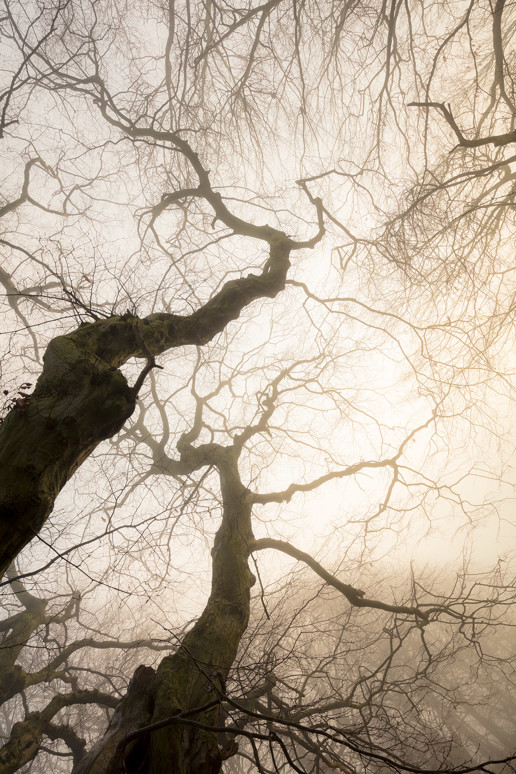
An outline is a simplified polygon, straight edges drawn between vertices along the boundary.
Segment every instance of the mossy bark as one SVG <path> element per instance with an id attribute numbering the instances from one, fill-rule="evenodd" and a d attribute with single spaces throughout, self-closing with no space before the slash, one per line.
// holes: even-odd
<path id="1" fill-rule="evenodd" d="M 117 706 L 105 734 L 89 751 L 73 769 L 73 774 L 127 774 L 142 771 L 142 760 L 146 755 L 146 741 L 145 737 L 123 750 L 123 755 L 119 755 L 119 745 L 125 736 L 147 724 L 151 721 L 154 704 L 154 670 L 150 667 L 142 665 L 136 669 L 125 696 Z"/>
<path id="2" fill-rule="evenodd" d="M 90 349 L 78 346 L 73 335 L 55 338 L 44 355 L 44 368 L 32 396 L 20 401 L 11 411 L 0 428 L 0 568 L 3 573 L 12 559 L 41 529 L 53 506 L 56 496 L 77 468 L 98 444 L 118 431 L 134 410 L 135 397 L 122 374 L 100 358 Z"/>
<path id="3" fill-rule="evenodd" d="M 65 336 L 60 336 L 51 341 L 44 356 L 44 367 L 33 394 L 27 398 L 20 398 L 0 427 L 0 577 L 19 552 L 40 530 L 52 509 L 55 498 L 68 479 L 101 441 L 116 434 L 134 410 L 136 397 L 118 368 L 132 357 L 156 356 L 173 347 L 205 344 L 237 317 L 248 304 L 261 297 L 274 297 L 284 288 L 292 242 L 283 233 L 263 226 L 270 249 L 269 257 L 261 275 L 251 275 L 227 282 L 207 303 L 188 316 L 160 313 L 140 319 L 130 315 L 116 316 L 85 325 Z"/>
<path id="4" fill-rule="evenodd" d="M 218 690 L 224 692 L 229 671 L 234 661 L 241 638 L 247 626 L 249 617 L 250 591 L 255 579 L 248 567 L 248 555 L 252 544 L 250 495 L 239 480 L 235 461 L 221 471 L 224 518 L 214 542 L 211 593 L 205 609 L 198 621 L 186 636 L 178 652 L 163 659 L 156 673 L 156 699 L 152 722 L 160 721 L 179 712 L 202 706 L 217 697 Z M 178 724 L 153 733 L 151 737 L 148 774 L 215 774 L 220 770 L 222 758 L 215 733 Z M 196 721 L 215 726 L 219 724 L 219 707 L 216 706 L 194 717 Z"/>
<path id="5" fill-rule="evenodd" d="M 248 566 L 248 557 L 253 541 L 251 526 L 252 494 L 242 485 L 238 473 L 236 452 L 219 446 L 216 455 L 221 481 L 223 508 L 222 522 L 214 540 L 211 593 L 202 615 L 185 637 L 178 650 L 161 661 L 154 677 L 148 677 L 146 700 L 138 702 L 141 691 L 131 685 L 104 738 L 86 756 L 73 774 L 193 774 L 217 774 L 227 753 L 218 746 L 217 733 L 176 722 L 142 736 L 126 748 L 121 740 L 137 728 L 144 729 L 147 725 L 173 718 L 182 712 L 187 712 L 211 703 L 224 693 L 228 674 L 235 659 L 241 638 L 248 624 L 250 605 L 250 590 L 255 580 Z M 214 727 L 222 725 L 220 704 L 190 715 L 190 719 Z M 136 707 L 126 719 L 124 706 Z"/>

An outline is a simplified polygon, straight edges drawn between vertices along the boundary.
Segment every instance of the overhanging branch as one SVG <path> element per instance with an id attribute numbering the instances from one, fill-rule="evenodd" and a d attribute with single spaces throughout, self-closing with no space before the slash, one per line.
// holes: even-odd
<path id="1" fill-rule="evenodd" d="M 516 131 L 509 132 L 497 135 L 490 135 L 485 137 L 473 139 L 469 139 L 465 137 L 456 122 L 451 111 L 451 105 L 446 106 L 444 103 L 430 102 L 414 102 L 408 103 L 408 107 L 433 108 L 440 110 L 448 124 L 455 134 L 458 140 L 459 146 L 473 148 L 491 144 L 495 146 L 502 146 L 516 141 Z"/>
<path id="2" fill-rule="evenodd" d="M 414 616 L 423 622 L 428 622 L 428 614 L 417 607 L 398 605 L 393 605 L 365 597 L 365 592 L 338 580 L 307 553 L 296 548 L 286 541 L 269 538 L 264 538 L 254 541 L 251 547 L 253 551 L 272 549 L 278 550 L 306 564 L 329 585 L 342 593 L 351 604 L 357 607 L 373 608 L 399 614 Z"/>

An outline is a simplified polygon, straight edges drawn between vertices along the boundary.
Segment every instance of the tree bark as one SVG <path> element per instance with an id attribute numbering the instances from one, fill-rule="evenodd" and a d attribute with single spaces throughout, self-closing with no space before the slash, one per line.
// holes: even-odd
<path id="1" fill-rule="evenodd" d="M 100 703 L 112 707 L 116 704 L 116 700 L 112 697 L 95 690 L 89 691 L 79 691 L 73 693 L 65 694 L 60 694 L 54 697 L 42 711 L 29 713 L 25 719 L 14 724 L 9 738 L 5 745 L 0 749 L 0 774 L 12 774 L 35 757 L 45 734 L 55 739 L 56 726 L 51 723 L 52 718 L 63 708 L 76 704 Z"/>
<path id="2" fill-rule="evenodd" d="M 220 694 L 225 692 L 225 684 L 242 636 L 248 624 L 250 607 L 250 589 L 256 580 L 247 566 L 253 539 L 251 524 L 252 495 L 240 482 L 235 449 L 218 447 L 215 451 L 221 479 L 223 510 L 222 522 L 214 540 L 211 593 L 202 615 L 185 637 L 176 653 L 166 656 L 159 665 L 152 681 L 152 687 L 136 713 L 129 714 L 123 707 L 136 706 L 135 689 L 131 687 L 116 713 L 106 735 L 74 770 L 74 774 L 187 774 L 217 774 L 227 754 L 219 748 L 216 733 L 173 721 L 177 715 L 215 702 Z M 189 716 L 195 721 L 212 726 L 220 726 L 220 704 L 216 704 Z M 144 727 L 168 719 L 172 721 L 167 727 L 147 733 Z M 128 734 L 136 736 L 129 745 L 123 743 Z M 135 727 L 142 730 L 141 735 L 134 735 Z"/>
<path id="3" fill-rule="evenodd" d="M 263 231 L 262 239 L 269 244 L 269 257 L 260 275 L 251 275 L 227 282 L 208 302 L 189 316 L 160 313 L 141 319 L 128 314 L 83 325 L 69 334 L 52 339 L 45 353 L 43 370 L 32 396 L 19 399 L 0 427 L 0 576 L 23 547 L 40 531 L 52 509 L 56 497 L 70 477 L 101 441 L 117 433 L 134 410 L 137 395 L 118 368 L 130 358 L 156 356 L 173 347 L 205 344 L 239 316 L 244 307 L 259 298 L 274 297 L 284 288 L 291 250 L 294 244 L 283 232 L 265 226 L 253 228 Z"/>

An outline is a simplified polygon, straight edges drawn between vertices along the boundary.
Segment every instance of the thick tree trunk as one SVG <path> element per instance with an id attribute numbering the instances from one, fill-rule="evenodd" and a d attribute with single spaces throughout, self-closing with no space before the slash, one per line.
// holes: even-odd
<path id="1" fill-rule="evenodd" d="M 73 774 L 114 774 L 118 772 L 124 772 L 141 771 L 142 760 L 146 755 L 146 746 L 144 737 L 136 743 L 128 746 L 119 755 L 119 745 L 126 735 L 137 730 L 151 721 L 154 704 L 154 669 L 142 665 L 137 668 L 129 685 L 127 693 L 117 706 L 105 735 L 95 744 L 73 769 Z"/>
<path id="2" fill-rule="evenodd" d="M 118 316 L 84 325 L 66 336 L 60 336 L 51 341 L 44 356 L 44 367 L 32 396 L 18 400 L 0 427 L 0 577 L 19 552 L 40 530 L 52 509 L 56 497 L 66 482 L 101 441 L 117 433 L 134 410 L 137 395 L 117 369 L 131 357 L 149 358 L 176 346 L 205 344 L 240 314 L 243 308 L 256 299 L 276 296 L 284 287 L 293 242 L 282 233 L 265 226 L 255 228 L 270 245 L 269 258 L 261 275 L 251 275 L 227 282 L 207 303 L 191 315 L 155 314 L 141 320 L 131 315 Z"/>
<path id="3" fill-rule="evenodd" d="M 44 356 L 44 369 L 32 396 L 18 402 L 0 427 L 0 567 L 2 574 L 13 557 L 38 533 L 52 509 L 56 496 L 69 478 L 100 441 L 116 433 L 134 410 L 135 398 L 123 375 L 98 357 L 89 348 L 78 345 L 73 335 L 58 337 L 51 342 Z"/>
<path id="4" fill-rule="evenodd" d="M 137 774 L 217 774 L 226 755 L 218 746 L 216 733 L 176 722 L 141 736 L 125 747 L 121 739 L 138 728 L 142 728 L 214 702 L 225 689 L 225 683 L 249 618 L 250 590 L 255 580 L 248 566 L 248 557 L 253 541 L 251 526 L 251 495 L 241 482 L 238 474 L 236 454 L 233 449 L 219 448 L 217 454 L 222 486 L 223 518 L 214 542 L 211 593 L 203 614 L 185 637 L 178 651 L 162 660 L 153 679 L 146 682 L 152 685 L 151 696 L 146 693 L 135 716 L 134 708 L 143 693 L 132 686 L 116 713 L 106 735 L 74 770 L 74 774 Z M 188 718 L 212 727 L 220 724 L 220 705 L 215 705 Z M 138 669 L 132 682 L 137 683 Z M 126 706 L 134 707 L 128 714 Z"/>
<path id="5" fill-rule="evenodd" d="M 224 692 L 227 676 L 236 656 L 241 637 L 247 626 L 249 615 L 250 593 L 254 578 L 248 567 L 248 557 L 252 541 L 250 496 L 239 480 L 235 458 L 221 472 L 224 512 L 222 524 L 217 534 L 213 550 L 212 589 L 207 605 L 200 619 L 186 636 L 178 653 L 163 659 L 156 673 L 156 703 L 153 718 L 154 723 L 179 712 L 202 706 L 217 697 L 217 690 Z M 216 734 L 179 724 L 152 734 L 150 749 L 149 774 L 214 774 L 220 770 L 221 757 Z M 219 707 L 215 706 L 194 719 L 209 725 L 218 725 Z"/>

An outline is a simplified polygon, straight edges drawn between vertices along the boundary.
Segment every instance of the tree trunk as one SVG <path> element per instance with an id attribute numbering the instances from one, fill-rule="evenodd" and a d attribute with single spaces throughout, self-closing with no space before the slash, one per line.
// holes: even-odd
<path id="1" fill-rule="evenodd" d="M 150 358 L 176 346 L 205 344 L 241 314 L 242 309 L 258 298 L 273 298 L 284 288 L 292 242 L 286 235 L 268 227 L 253 227 L 263 231 L 270 248 L 269 257 L 261 275 L 251 275 L 227 282 L 207 303 L 188 316 L 160 313 L 140 319 L 129 314 L 82 325 L 70 334 L 52 339 L 45 353 L 43 370 L 32 396 L 19 398 L 0 427 L 0 577 L 23 547 L 37 535 L 51 512 L 56 497 L 69 478 L 101 441 L 117 433 L 134 410 L 137 395 L 117 369 L 131 357 Z"/>
<path id="2" fill-rule="evenodd" d="M 255 580 L 248 566 L 248 557 L 253 541 L 251 526 L 251 496 L 239 479 L 235 450 L 220 447 L 217 454 L 222 486 L 223 519 L 214 541 L 211 593 L 201 617 L 187 634 L 177 652 L 163 658 L 152 681 L 152 699 L 147 695 L 140 704 L 139 723 L 132 712 L 130 718 L 124 707 L 135 703 L 132 686 L 116 713 L 105 737 L 74 770 L 74 774 L 178 774 L 217 774 L 227 753 L 219 748 L 216 733 L 177 722 L 142 736 L 129 746 L 120 745 L 121 740 L 135 729 L 159 722 L 213 702 L 225 688 L 226 679 L 236 656 L 241 637 L 247 627 L 250 605 L 250 590 Z M 215 705 L 188 718 L 209 726 L 220 726 L 220 705 Z"/>
<path id="3" fill-rule="evenodd" d="M 116 433 L 134 410 L 135 397 L 122 374 L 95 354 L 95 350 L 77 337 L 81 329 L 73 334 L 55 338 L 50 344 L 44 356 L 44 368 L 32 396 L 19 400 L 1 425 L 0 436 L 0 571 L 4 572 L 11 560 L 40 530 L 52 509 L 56 496 L 74 472 L 100 441 Z"/>

